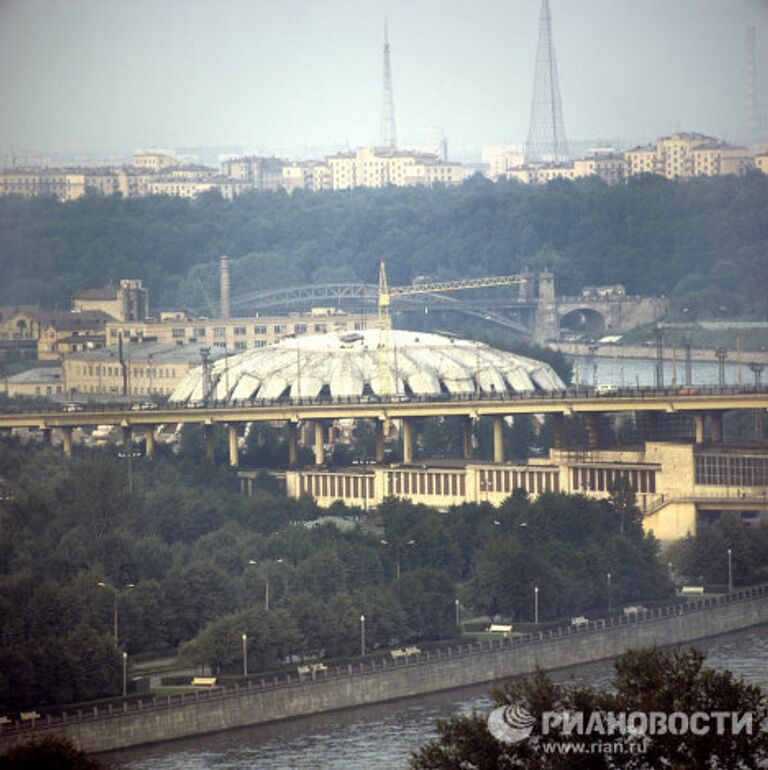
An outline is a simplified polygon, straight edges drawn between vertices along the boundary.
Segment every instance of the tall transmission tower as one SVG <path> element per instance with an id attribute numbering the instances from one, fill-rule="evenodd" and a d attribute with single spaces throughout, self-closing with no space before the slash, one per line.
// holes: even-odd
<path id="1" fill-rule="evenodd" d="M 552 37 L 552 27 L 549 0 L 542 0 L 539 22 L 539 36 L 535 66 L 534 86 L 528 137 L 525 147 L 525 162 L 545 160 L 557 162 L 567 160 L 568 150 L 562 113 L 557 67 Z"/>
<path id="2" fill-rule="evenodd" d="M 393 149 L 397 148 L 396 126 L 395 119 L 390 56 L 390 48 L 388 38 L 388 26 L 385 18 L 383 57 L 383 82 L 380 139 L 381 146 Z"/>
<path id="3" fill-rule="evenodd" d="M 746 90 L 745 94 L 746 100 L 746 121 L 749 139 L 753 141 L 757 133 L 758 126 L 757 111 L 756 88 L 756 60 L 755 56 L 756 42 L 756 30 L 754 25 L 747 26 L 746 37 Z"/>

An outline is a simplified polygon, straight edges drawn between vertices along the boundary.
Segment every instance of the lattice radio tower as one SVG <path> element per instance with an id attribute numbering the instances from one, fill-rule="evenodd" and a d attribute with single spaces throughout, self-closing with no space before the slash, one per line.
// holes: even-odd
<path id="1" fill-rule="evenodd" d="M 756 59 L 755 55 L 756 43 L 756 30 L 754 25 L 747 26 L 746 43 L 746 116 L 747 128 L 750 140 L 754 140 L 757 134 L 758 124 L 756 90 Z"/>
<path id="2" fill-rule="evenodd" d="M 397 147 L 396 125 L 395 120 L 394 105 L 390 59 L 390 50 L 388 38 L 388 26 L 385 18 L 383 57 L 383 82 L 380 139 L 381 146 L 393 149 Z"/>
<path id="3" fill-rule="evenodd" d="M 557 66 L 552 38 L 551 17 L 548 0 L 542 0 L 539 22 L 539 36 L 535 67 L 534 87 L 528 136 L 525 148 L 525 162 L 546 160 L 555 162 L 567 160 L 568 150 L 561 105 Z"/>

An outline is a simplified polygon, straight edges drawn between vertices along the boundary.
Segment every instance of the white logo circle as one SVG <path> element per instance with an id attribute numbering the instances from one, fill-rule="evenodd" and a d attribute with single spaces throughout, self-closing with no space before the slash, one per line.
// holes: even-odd
<path id="1" fill-rule="evenodd" d="M 519 704 L 498 707 L 491 712 L 488 719 L 488 729 L 495 738 L 505 743 L 517 743 L 528 737 L 531 733 L 536 720 L 527 709 Z"/>

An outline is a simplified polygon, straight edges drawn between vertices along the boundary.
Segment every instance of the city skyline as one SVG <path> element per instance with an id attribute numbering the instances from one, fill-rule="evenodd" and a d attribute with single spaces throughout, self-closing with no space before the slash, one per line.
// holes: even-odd
<path id="1" fill-rule="evenodd" d="M 9 108 L 0 131 L 0 151 L 101 155 L 123 155 L 138 147 L 232 147 L 243 151 L 308 156 L 319 150 L 375 144 L 379 132 L 381 93 L 381 47 L 387 16 L 400 145 L 436 146 L 445 135 L 452 157 L 470 158 L 483 144 L 524 143 L 529 119 L 540 0 L 466 2 L 423 0 L 413 8 L 401 0 L 248 2 L 233 0 L 218 3 L 172 0 L 162 3 L 76 0 L 63 4 L 42 0 L 5 0 L 0 6 L 0 99 Z M 761 0 L 680 0 L 671 7 L 660 0 L 647 0 L 640 8 L 626 0 L 593 0 L 580 6 L 551 0 L 552 32 L 558 55 L 564 117 L 574 143 L 605 140 L 631 145 L 676 131 L 699 131 L 737 142 L 765 137 L 767 4 Z M 761 132 L 747 137 L 746 98 L 746 27 L 756 28 L 756 89 Z"/>

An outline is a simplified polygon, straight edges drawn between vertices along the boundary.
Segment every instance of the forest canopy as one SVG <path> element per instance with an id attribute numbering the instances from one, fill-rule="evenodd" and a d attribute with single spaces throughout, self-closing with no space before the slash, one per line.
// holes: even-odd
<path id="1" fill-rule="evenodd" d="M 478 176 L 455 188 L 393 188 L 314 193 L 246 193 L 230 202 L 211 192 L 190 200 L 162 196 L 132 199 L 91 195 L 65 204 L 52 199 L 0 198 L 0 304 L 29 303 L 66 307 L 73 291 L 115 283 L 122 277 L 140 278 L 150 289 L 153 308 L 178 304 L 205 309 L 204 285 L 215 297 L 217 257 L 226 253 L 232 260 L 232 280 L 239 293 L 296 284 L 376 281 L 379 259 L 385 257 L 391 284 L 405 284 L 416 278 L 451 279 L 549 268 L 555 272 L 558 289 L 563 294 L 587 285 L 624 283 L 629 293 L 670 296 L 678 313 L 685 307 L 688 318 L 721 315 L 768 318 L 768 176 L 756 173 L 741 177 L 717 177 L 675 182 L 652 176 L 634 178 L 626 185 L 609 187 L 598 179 L 558 181 L 537 187 L 511 182 L 492 183 Z"/>

